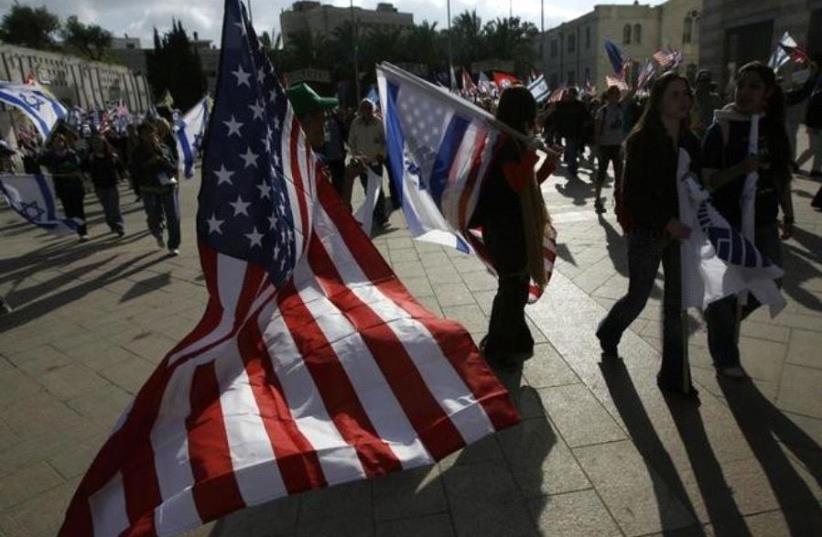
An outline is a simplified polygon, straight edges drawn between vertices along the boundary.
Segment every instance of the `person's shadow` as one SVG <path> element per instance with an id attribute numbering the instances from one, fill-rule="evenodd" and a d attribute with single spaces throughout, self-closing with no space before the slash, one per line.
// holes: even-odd
<path id="1" fill-rule="evenodd" d="M 808 470 L 818 484 L 822 486 L 822 448 L 804 431 L 795 424 L 764 396 L 753 382 L 720 379 L 719 384 L 731 411 L 767 478 L 784 516 L 791 535 L 822 535 L 822 508 L 810 487 L 790 461 L 784 450 L 789 450 Z"/>
<path id="2" fill-rule="evenodd" d="M 628 371 L 621 359 L 613 362 L 600 362 L 599 366 L 612 400 L 627 430 L 649 471 L 658 503 L 659 520 L 663 535 L 678 535 L 689 514 L 692 519 L 692 525 L 688 527 L 688 535 L 699 536 L 706 535 L 701 525 L 696 523 L 699 518 L 690 500 L 683 482 L 670 455 L 658 435 L 653 424 L 646 411 Z M 687 514 L 660 500 L 671 495 L 683 505 Z M 682 405 L 692 405 L 692 411 L 698 413 L 693 401 L 682 401 Z M 725 486 L 726 495 L 730 493 Z"/>
<path id="3" fill-rule="evenodd" d="M 609 257 L 613 261 L 615 269 L 623 276 L 628 277 L 627 243 L 626 238 L 614 228 L 614 226 L 600 214 L 597 219 L 605 232 L 606 238 L 606 246 Z"/>
<path id="4" fill-rule="evenodd" d="M 567 177 L 566 183 L 562 184 L 556 183 L 555 188 L 560 194 L 571 199 L 574 205 L 583 206 L 587 204 L 587 198 L 593 198 L 594 192 L 594 188 L 592 183 L 571 176 L 566 172 L 556 172 L 555 175 Z"/>

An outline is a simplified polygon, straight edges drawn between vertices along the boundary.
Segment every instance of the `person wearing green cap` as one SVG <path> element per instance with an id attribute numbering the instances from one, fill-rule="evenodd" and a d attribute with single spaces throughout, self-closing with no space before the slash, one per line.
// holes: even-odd
<path id="1" fill-rule="evenodd" d="M 331 97 L 320 97 L 307 83 L 299 83 L 288 88 L 286 92 L 295 114 L 302 127 L 315 155 L 322 161 L 326 163 L 325 148 L 326 135 L 325 131 L 326 119 L 326 112 L 338 106 L 338 99 Z M 345 175 L 345 186 L 341 195 L 344 202 L 350 206 L 353 179 L 365 171 L 364 164 L 361 159 L 352 158 L 346 168 Z"/>

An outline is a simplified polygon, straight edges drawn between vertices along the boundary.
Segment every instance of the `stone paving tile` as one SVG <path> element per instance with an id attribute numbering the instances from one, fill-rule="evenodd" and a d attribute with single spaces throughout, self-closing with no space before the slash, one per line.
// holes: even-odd
<path id="1" fill-rule="evenodd" d="M 76 488 L 79 480 L 73 480 L 61 484 L 18 505 L 13 508 L 0 512 L 0 529 L 9 537 L 54 537 L 62 523 L 64 514 L 72 495 Z"/>
<path id="2" fill-rule="evenodd" d="M 378 478 L 373 481 L 373 517 L 378 522 L 387 520 L 422 516 L 447 512 L 448 506 L 446 501 L 439 466 L 434 466 L 410 470 L 400 473 Z"/>
<path id="3" fill-rule="evenodd" d="M 498 437 L 503 453 L 515 480 L 525 496 L 530 498 L 578 490 L 588 489 L 592 486 L 577 463 L 567 445 L 556 434 L 550 422 L 546 418 L 525 419 L 518 425 L 498 433 Z"/>
<path id="4" fill-rule="evenodd" d="M 415 298 L 418 298 L 426 296 L 430 296 L 434 294 L 430 281 L 426 277 L 422 276 L 423 277 L 411 277 L 403 278 L 402 282 L 409 291 L 413 294 Z"/>
<path id="5" fill-rule="evenodd" d="M 469 304 L 476 304 L 473 296 L 466 286 L 461 283 L 450 283 L 446 284 L 439 284 L 431 285 L 441 307 L 464 305 Z"/>
<path id="6" fill-rule="evenodd" d="M 792 329 L 791 336 L 786 362 L 792 364 L 822 369 L 822 332 L 815 332 L 798 329 Z"/>
<path id="7" fill-rule="evenodd" d="M 457 536 L 462 537 L 494 537 L 507 536 L 528 537 L 537 535 L 536 527 L 527 509 L 524 498 L 519 494 L 515 482 L 505 466 L 499 460 L 476 465 L 452 467 L 444 476 L 445 488 Z"/>
<path id="8" fill-rule="evenodd" d="M 540 533 L 545 537 L 621 537 L 622 533 L 595 492 L 591 490 L 586 490 L 531 499 L 529 505 L 532 515 L 536 518 Z"/>
<path id="9" fill-rule="evenodd" d="M 91 369 L 81 364 L 70 364 L 53 369 L 36 377 L 46 390 L 59 399 L 64 401 L 73 398 L 98 390 L 106 389 L 110 385 L 107 380 L 101 377 Z"/>
<path id="10" fill-rule="evenodd" d="M 648 467 L 639 453 L 631 442 L 623 441 L 583 447 L 573 450 L 580 464 L 621 529 L 627 536 L 636 536 L 693 525 L 696 521 L 686 508 L 656 472 Z"/>
<path id="11" fill-rule="evenodd" d="M 359 481 L 306 492 L 301 494 L 301 505 L 298 524 L 313 523 L 322 519 L 372 519 L 371 515 L 373 498 L 371 481 Z"/>
<path id="12" fill-rule="evenodd" d="M 112 365 L 99 371 L 100 375 L 130 394 L 136 394 L 154 370 L 154 366 L 150 363 L 140 358 L 136 358 L 127 362 Z"/>
<path id="13" fill-rule="evenodd" d="M 822 370 L 789 364 L 785 364 L 777 400 L 781 408 L 801 414 L 809 416 L 819 415 L 822 404 Z"/>
<path id="14" fill-rule="evenodd" d="M 454 467 L 459 466 L 467 466 L 498 461 L 502 461 L 503 455 L 496 435 L 489 435 L 472 444 L 445 457 L 439 461 L 438 465 L 442 473 L 445 474 Z"/>
<path id="15" fill-rule="evenodd" d="M 286 497 L 238 511 L 217 521 L 213 528 L 202 534 L 211 537 L 283 537 L 295 535 L 297 530 L 297 522 L 300 505 L 299 496 L 292 498 Z"/>
<path id="16" fill-rule="evenodd" d="M 543 343 L 534 345 L 534 355 L 524 363 L 523 374 L 529 385 L 534 388 L 543 388 L 578 383 L 579 379 L 557 352 L 550 343 Z"/>
<path id="17" fill-rule="evenodd" d="M 611 416 L 584 385 L 580 384 L 569 385 L 538 389 L 551 421 L 556 424 L 560 433 L 569 446 L 574 447 L 625 439 L 625 435 Z"/>
<path id="18" fill-rule="evenodd" d="M 478 332 L 482 333 L 488 330 L 488 319 L 478 305 L 474 304 L 454 306 L 444 306 L 442 309 L 443 316 L 448 319 L 457 320 L 468 331 L 473 333 Z"/>
<path id="19" fill-rule="evenodd" d="M 19 504 L 43 492 L 63 483 L 61 476 L 50 466 L 44 462 L 23 468 L 0 478 L 0 512 Z"/>
<path id="20" fill-rule="evenodd" d="M 425 272 L 427 280 L 433 285 L 448 284 L 463 284 L 463 279 L 461 276 L 452 266 L 441 265 L 431 268 L 426 268 L 426 272 Z"/>
<path id="21" fill-rule="evenodd" d="M 376 537 L 455 537 L 451 520 L 449 516 L 445 514 L 437 514 L 424 517 L 416 518 L 407 518 L 396 520 L 382 521 L 378 521 L 376 525 Z"/>

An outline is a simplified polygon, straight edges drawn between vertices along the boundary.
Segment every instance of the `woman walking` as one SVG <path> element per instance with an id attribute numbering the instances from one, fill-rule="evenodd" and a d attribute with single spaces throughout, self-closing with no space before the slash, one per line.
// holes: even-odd
<path id="1" fill-rule="evenodd" d="M 85 190 L 83 180 L 81 159 L 75 151 L 69 147 L 65 133 L 59 132 L 53 135 L 49 148 L 40 157 L 39 164 L 46 167 L 53 179 L 57 196 L 60 200 L 67 218 L 73 218 L 77 226 L 77 231 L 80 241 L 85 241 L 89 240 L 85 218 L 84 205 Z"/>
<path id="2" fill-rule="evenodd" d="M 503 133 L 488 175 L 482 187 L 478 204 L 471 221 L 471 227 L 479 226 L 493 266 L 498 276 L 498 290 L 493 303 L 488 333 L 480 345 L 487 358 L 501 367 L 517 367 L 519 361 L 532 355 L 534 342 L 526 323 L 524 310 L 529 294 L 529 280 L 543 270 L 542 249 L 543 233 L 548 221 L 538 184 L 539 179 L 546 177 L 555 169 L 559 155 L 551 150 L 535 177 L 534 171 L 535 157 L 523 142 Z M 527 88 L 519 86 L 506 89 L 501 96 L 497 111 L 497 119 L 523 135 L 530 136 L 534 131 L 537 108 L 536 101 Z"/>
<path id="3" fill-rule="evenodd" d="M 91 140 L 91 148 L 84 162 L 84 170 L 89 174 L 95 189 L 96 194 L 104 211 L 106 222 L 113 233 L 115 233 L 120 237 L 124 236 L 124 224 L 120 209 L 118 182 L 124 174 L 124 168 L 116 152 L 101 135 L 95 134 Z"/>
<path id="4" fill-rule="evenodd" d="M 782 240 L 790 237 L 794 219 L 790 189 L 791 169 L 791 150 L 786 130 L 784 97 L 772 69 L 757 61 L 742 66 L 737 74 L 734 102 L 716 114 L 716 121 L 707 131 L 703 144 L 703 181 L 712 194 L 714 205 L 732 227 L 743 232 L 743 223 L 747 215 L 742 202 L 747 176 L 752 173 L 758 173 L 753 210 L 753 240 L 760 252 L 778 266 L 783 266 L 778 215 L 781 206 L 784 217 L 782 223 Z M 709 349 L 718 374 L 725 377 L 746 378 L 746 373 L 741 369 L 738 343 L 738 323 L 760 305 L 752 295 L 745 306 L 738 309 L 736 296 L 730 296 L 710 304 L 705 311 Z M 751 124 L 757 120 L 756 154 L 751 155 Z"/>
<path id="5" fill-rule="evenodd" d="M 690 157 L 691 172 L 698 174 L 699 141 L 689 129 L 689 116 L 693 99 L 688 79 L 673 72 L 661 76 L 654 84 L 643 115 L 626 140 L 626 159 L 621 198 L 620 221 L 627 223 L 629 278 L 628 292 L 611 309 L 596 331 L 605 361 L 618 359 L 618 345 L 623 333 L 642 311 L 650 295 L 661 262 L 664 273 L 663 321 L 663 347 L 661 368 L 657 376 L 659 386 L 662 390 L 691 397 L 697 394 L 692 385 L 687 361 L 682 313 L 680 250 L 679 241 L 689 238 L 690 229 L 679 221 L 677 182 L 678 165 L 683 151 Z"/>

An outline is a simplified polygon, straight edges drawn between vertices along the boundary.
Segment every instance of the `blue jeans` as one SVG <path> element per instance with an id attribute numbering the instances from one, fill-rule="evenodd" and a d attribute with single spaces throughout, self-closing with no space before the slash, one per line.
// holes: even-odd
<path id="1" fill-rule="evenodd" d="M 162 237 L 163 233 L 163 216 L 168 227 L 168 238 L 167 245 L 170 250 L 179 248 L 181 240 L 179 210 L 178 190 L 176 188 L 166 192 L 158 193 L 142 191 L 142 199 L 147 217 L 147 222 L 150 232 L 156 237 Z"/>
<path id="2" fill-rule="evenodd" d="M 709 304 L 704 313 L 708 334 L 708 345 L 715 367 L 722 368 L 740 366 L 740 357 L 737 334 L 739 322 L 760 306 L 755 297 L 749 294 L 747 303 L 740 312 L 739 321 L 737 317 L 737 298 L 735 294 Z M 775 222 L 770 225 L 758 227 L 755 232 L 755 244 L 762 254 L 766 256 L 776 265 L 783 266 L 781 244 L 778 227 Z"/>
<path id="3" fill-rule="evenodd" d="M 120 211 L 119 194 L 117 186 L 110 187 L 98 187 L 94 189 L 104 211 L 105 219 L 107 224 L 113 232 L 122 233 L 124 229 L 123 219 Z"/>
<path id="4" fill-rule="evenodd" d="M 651 293 L 660 263 L 662 263 L 664 272 L 663 323 L 662 329 L 663 343 L 662 362 L 659 377 L 661 383 L 684 392 L 691 388 L 690 373 L 685 350 L 685 341 L 682 308 L 680 244 L 675 239 L 635 231 L 628 236 L 629 286 L 627 294 L 615 303 L 598 328 L 597 335 L 604 344 L 617 346 L 624 332 L 643 310 Z"/>

